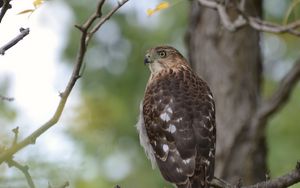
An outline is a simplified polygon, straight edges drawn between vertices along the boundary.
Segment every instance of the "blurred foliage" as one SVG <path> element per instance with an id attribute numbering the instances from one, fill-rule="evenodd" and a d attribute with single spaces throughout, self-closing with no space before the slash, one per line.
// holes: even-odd
<path id="1" fill-rule="evenodd" d="M 284 22 L 286 25 L 291 17 L 293 20 L 297 20 L 295 19 L 299 18 L 299 12 L 300 4 L 300 0 L 292 0 L 289 5 L 284 18 Z"/>
<path id="2" fill-rule="evenodd" d="M 0 99 L 0 120 L 1 124 L 2 124 L 6 121 L 10 121 L 14 119 L 16 115 L 16 113 L 12 106 L 9 105 L 9 103 L 13 101 L 11 101 Z M 0 95 L 3 97 L 13 98 L 7 94 L 7 91 L 9 87 L 10 83 L 9 79 L 5 78 L 2 80 L 0 80 Z M 2 122 L 3 120 L 4 122 Z"/>
<path id="3" fill-rule="evenodd" d="M 271 177 L 277 177 L 284 174 L 290 170 L 295 168 L 296 163 L 300 158 L 300 152 L 299 148 L 300 142 L 299 131 L 300 133 L 300 127 L 298 123 L 300 120 L 299 114 L 300 108 L 300 87 L 298 86 L 293 92 L 290 99 L 289 103 L 276 114 L 271 120 L 267 128 L 267 133 L 269 153 L 269 157 L 268 161 L 270 169 L 270 173 Z M 269 96 L 277 87 L 278 83 L 270 80 L 267 80 L 264 86 L 264 91 L 266 96 Z M 298 183 L 297 185 L 291 186 L 294 188 L 299 188 L 300 186 Z"/>
<path id="4" fill-rule="evenodd" d="M 13 101 L 5 100 L 0 98 L 0 123 L 1 127 L 0 136 L 0 148 L 4 147 L 6 145 L 11 143 L 10 136 L 12 135 L 12 131 L 11 130 L 15 127 L 10 126 L 10 123 L 15 119 L 16 115 L 17 115 L 15 110 L 14 107 L 11 106 L 11 103 L 13 103 Z M 0 95 L 3 97 L 8 98 L 12 98 L 7 92 L 9 88 L 10 84 L 10 80 L 6 77 L 4 77 L 2 81 L 0 78 Z M 11 133 L 11 135 L 7 135 L 7 133 Z M 0 169 L 0 173 L 2 171 L 1 167 Z M 1 183 L 1 178 L 0 181 Z"/>
<path id="5" fill-rule="evenodd" d="M 269 164 L 271 167 L 271 176 L 277 176 L 281 175 L 289 170 L 294 168 L 297 161 L 299 161 L 300 156 L 300 152 L 299 148 L 300 140 L 299 136 L 300 128 L 298 123 L 299 119 L 300 103 L 299 101 L 300 91 L 299 87 L 294 93 L 293 97 L 291 99 L 291 103 L 287 107 L 283 109 L 281 113 L 274 117 L 270 124 L 268 128 L 268 133 L 270 152 Z M 298 185 L 293 187 L 300 187 L 299 183 Z"/>
<path id="6" fill-rule="evenodd" d="M 270 121 L 267 128 L 267 136 L 269 152 L 268 155 L 268 160 L 271 177 L 276 177 L 281 175 L 294 168 L 296 163 L 300 158 L 300 151 L 298 147 L 300 143 L 300 138 L 298 134 L 300 131 L 300 127 L 298 123 L 300 120 L 299 114 L 300 108 L 300 89 L 298 85 L 292 94 L 290 100 L 287 105 L 282 108 Z M 278 84 L 278 80 L 282 78 L 282 77 L 293 64 L 296 58 L 299 58 L 299 51 L 300 47 L 299 38 L 285 34 L 278 35 L 264 34 L 265 44 L 264 55 L 265 65 L 266 76 L 265 74 L 264 93 L 267 98 L 275 91 Z M 279 1 L 277 2 L 283 6 L 277 6 L 276 11 L 268 11 L 271 5 L 265 1 L 265 16 L 268 20 L 277 22 L 279 24 L 286 24 L 294 21 L 299 18 L 300 12 L 299 5 L 294 3 L 296 1 Z M 292 186 L 293 188 L 300 188 L 299 184 Z"/>
<path id="7" fill-rule="evenodd" d="M 298 83 L 298 85 L 292 94 L 290 100 L 287 105 L 282 108 L 279 112 L 272 117 L 268 124 L 267 131 L 267 137 L 269 153 L 268 154 L 268 163 L 271 177 L 276 177 L 282 175 L 295 167 L 296 163 L 300 158 L 300 149 L 299 151 L 300 138 L 298 135 L 300 128 L 299 124 L 300 118 L 299 114 L 300 108 L 300 88 Z M 265 97 L 269 97 L 276 90 L 279 81 L 293 64 L 295 59 L 299 58 L 299 51 L 300 47 L 299 38 L 285 34 L 278 35 L 268 34 L 263 34 L 264 44 L 264 57 L 265 81 L 263 89 Z M 296 0 L 280 1 L 264 1 L 265 6 L 265 10 L 264 14 L 266 19 L 281 24 L 287 24 L 299 19 L 300 11 L 299 5 Z M 291 187 L 300 188 L 299 183 Z"/>

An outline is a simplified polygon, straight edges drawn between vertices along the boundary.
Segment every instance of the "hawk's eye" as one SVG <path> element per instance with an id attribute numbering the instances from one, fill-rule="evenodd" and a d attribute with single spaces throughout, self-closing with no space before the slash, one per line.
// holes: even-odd
<path id="1" fill-rule="evenodd" d="M 166 56 L 166 52 L 164 51 L 159 51 L 158 53 L 161 58 L 167 57 Z"/>

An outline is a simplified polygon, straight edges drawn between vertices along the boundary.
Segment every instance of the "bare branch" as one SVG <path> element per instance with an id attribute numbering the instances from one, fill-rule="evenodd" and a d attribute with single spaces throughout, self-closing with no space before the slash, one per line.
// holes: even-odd
<path id="1" fill-rule="evenodd" d="M 296 36 L 300 36 L 300 31 L 295 30 L 300 27 L 300 20 L 294 22 L 287 25 L 280 25 L 265 21 L 259 19 L 248 15 L 243 11 L 242 7 L 243 5 L 239 7 L 235 7 L 239 14 L 235 20 L 231 21 L 229 16 L 227 12 L 226 11 L 226 7 L 220 2 L 218 2 L 210 0 L 198 0 L 199 3 L 204 6 L 210 8 L 215 9 L 217 10 L 220 17 L 222 23 L 224 27 L 230 31 L 234 31 L 242 27 L 243 26 L 248 25 L 254 29 L 259 31 L 275 33 L 288 33 Z"/>
<path id="2" fill-rule="evenodd" d="M 277 89 L 273 94 L 270 99 L 262 103 L 262 104 L 257 113 L 259 117 L 259 119 L 265 119 L 269 117 L 280 109 L 288 100 L 290 96 L 292 91 L 296 85 L 300 78 L 300 59 L 298 59 L 295 63 L 293 67 L 286 74 L 280 82 L 280 83 Z"/>
<path id="3" fill-rule="evenodd" d="M 99 13 L 105 0 L 100 0 L 95 13 L 89 17 L 85 23 L 81 26 L 77 26 L 77 28 L 80 28 L 81 34 L 80 44 L 72 74 L 66 87 L 63 92 L 59 93 L 61 98 L 57 108 L 53 115 L 50 119 L 31 134 L 25 138 L 25 139 L 11 147 L 5 150 L 0 153 L 0 164 L 7 160 L 9 160 L 14 154 L 28 145 L 34 144 L 37 138 L 50 128 L 57 123 L 60 118 L 63 111 L 68 98 L 76 82 L 80 76 L 80 71 L 82 67 L 85 54 L 88 44 L 89 40 L 87 40 L 88 36 L 88 32 L 93 24 L 99 17 Z M 109 17 L 115 13 L 115 11 L 125 4 L 129 0 L 124 0 L 120 3 L 119 1 L 118 5 L 111 10 L 116 10 L 111 13 L 104 17 L 104 20 L 102 24 L 107 21 Z M 100 25 L 95 31 L 95 32 L 99 29 Z"/>
<path id="4" fill-rule="evenodd" d="M 234 188 L 238 187 L 245 188 L 285 188 L 300 182 L 300 163 L 298 162 L 295 169 L 291 171 L 284 175 L 274 179 L 261 182 L 258 183 L 253 185 L 245 186 L 240 186 L 232 185 L 225 181 L 218 178 L 214 178 L 210 185 L 213 187 L 218 188 Z"/>
<path id="5" fill-rule="evenodd" d="M 25 176 L 28 184 L 30 188 L 35 188 L 35 186 L 31 176 L 29 172 L 29 170 L 28 166 L 25 165 L 25 166 L 22 165 L 16 161 L 12 159 L 10 159 L 6 161 L 9 167 L 15 167 L 21 171 Z"/>
<path id="6" fill-rule="evenodd" d="M 2 8 L 0 14 L 0 24 L 7 10 L 11 8 L 10 1 L 12 0 L 3 0 L 3 3 Z"/>
<path id="7" fill-rule="evenodd" d="M 25 29 L 24 28 L 20 28 L 20 34 L 6 44 L 0 48 L 0 54 L 3 55 L 5 54 L 5 51 L 9 49 L 15 45 L 26 36 L 28 35 L 30 31 L 29 28 Z"/>
<path id="8" fill-rule="evenodd" d="M 81 25 L 81 32 L 83 28 L 90 28 L 92 24 L 96 21 L 96 19 L 101 17 L 102 15 L 102 8 L 105 1 L 106 0 L 100 0 L 98 3 L 97 8 L 95 12 L 93 14 L 83 25 L 82 27 Z"/>
<path id="9" fill-rule="evenodd" d="M 102 25 L 108 20 L 109 20 L 112 15 L 122 6 L 127 2 L 129 1 L 127 0 L 121 0 L 123 1 L 118 1 L 118 5 L 111 10 L 108 14 L 101 18 L 99 22 L 93 27 L 89 33 L 89 34 L 87 38 L 87 43 L 96 31 L 97 32 Z"/>
<path id="10" fill-rule="evenodd" d="M 10 102 L 14 100 L 14 98 L 10 97 L 8 97 L 0 95 L 0 99 L 3 100 L 9 101 Z"/>
<path id="11" fill-rule="evenodd" d="M 17 143 L 19 132 L 19 127 L 15 127 L 17 128 L 12 129 L 13 134 L 14 132 L 14 137 L 12 145 L 13 146 Z"/>
<path id="12" fill-rule="evenodd" d="M 300 20 L 293 22 L 284 26 L 269 22 L 261 20 L 257 18 L 249 17 L 249 25 L 253 28 L 259 31 L 262 31 L 274 33 L 289 33 L 296 36 L 300 36 L 300 32 L 296 30 L 296 29 L 300 27 Z"/>

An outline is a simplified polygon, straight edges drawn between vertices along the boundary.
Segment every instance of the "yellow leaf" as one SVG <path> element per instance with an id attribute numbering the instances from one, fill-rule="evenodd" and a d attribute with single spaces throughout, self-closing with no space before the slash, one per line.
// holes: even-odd
<path id="1" fill-rule="evenodd" d="M 29 9 L 22 11 L 17 14 L 19 15 L 29 13 L 35 12 L 34 11 L 34 9 Z"/>
<path id="2" fill-rule="evenodd" d="M 155 12 L 154 10 L 150 9 L 147 10 L 147 15 L 150 16 Z"/>
<path id="3" fill-rule="evenodd" d="M 157 5 L 154 9 L 148 9 L 147 11 L 147 15 L 150 16 L 154 14 L 154 13 L 164 9 L 166 9 L 170 7 L 170 4 L 167 2 L 161 2 L 161 3 Z"/>
<path id="4" fill-rule="evenodd" d="M 44 1 L 45 0 L 34 0 L 33 4 L 35 8 L 36 8 L 41 5 Z"/>
<path id="5" fill-rule="evenodd" d="M 168 8 L 170 5 L 168 2 L 162 2 L 158 5 L 157 5 L 156 9 L 157 11 L 160 10 Z"/>

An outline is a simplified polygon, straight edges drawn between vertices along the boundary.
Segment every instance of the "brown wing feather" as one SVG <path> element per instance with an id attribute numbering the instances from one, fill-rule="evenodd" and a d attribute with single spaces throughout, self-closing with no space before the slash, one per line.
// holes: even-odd
<path id="1" fill-rule="evenodd" d="M 154 81 L 150 83 L 146 89 L 145 98 L 143 104 L 143 112 L 146 131 L 155 155 L 157 164 L 164 178 L 169 181 L 176 184 L 188 187 L 197 182 L 202 184 L 206 179 L 210 180 L 213 176 L 214 162 L 215 144 L 215 127 L 214 104 L 210 90 L 205 83 L 199 78 L 187 67 L 182 67 L 176 71 L 170 69 L 163 71 L 156 76 Z"/>

